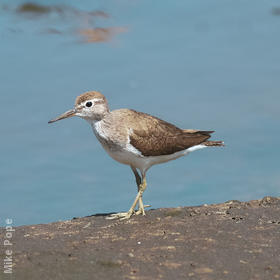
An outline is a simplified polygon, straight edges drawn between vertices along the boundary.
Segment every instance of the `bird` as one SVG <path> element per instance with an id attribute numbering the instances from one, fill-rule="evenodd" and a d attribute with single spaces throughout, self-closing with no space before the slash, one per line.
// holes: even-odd
<path id="1" fill-rule="evenodd" d="M 224 141 L 208 141 L 214 131 L 209 131 L 190 129 L 182 129 L 172 124 L 154 116 L 131 109 L 124 109 L 110 110 L 108 104 L 106 97 L 101 93 L 97 91 L 88 91 L 76 97 L 74 108 L 49 121 L 48 123 L 53 123 L 60 120 L 76 116 L 86 120 L 92 128 L 93 132 L 107 153 L 115 160 L 122 164 L 129 165 L 134 174 L 137 186 L 137 194 L 133 203 L 127 212 L 114 213 L 107 217 L 107 219 L 128 219 L 133 215 L 145 215 L 145 208 L 151 205 L 144 205 L 142 197 L 147 186 L 146 173 L 153 165 L 164 163 L 184 156 L 194 151 L 208 147 L 224 146 Z"/>

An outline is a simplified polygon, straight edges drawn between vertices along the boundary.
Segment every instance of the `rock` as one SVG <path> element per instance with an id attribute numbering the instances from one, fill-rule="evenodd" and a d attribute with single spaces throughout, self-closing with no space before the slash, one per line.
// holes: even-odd
<path id="1" fill-rule="evenodd" d="M 105 215 L 99 214 L 88 217 L 78 218 L 68 221 L 37 225 L 16 227 L 11 240 L 12 246 L 13 279 L 65 280 L 70 279 L 190 279 L 278 279 L 280 274 L 280 198 L 266 197 L 261 200 L 242 202 L 234 200 L 222 204 L 192 207 L 182 207 L 171 209 L 159 209 L 147 211 L 145 216 L 134 216 L 129 220 L 122 221 L 116 220 L 106 220 Z M 0 231 L 1 240 L 5 239 L 6 229 L 2 227 Z M 4 260 L 6 254 L 4 246 L 1 245 L 1 255 Z M 0 279 L 11 279 L 9 274 L 2 274 Z"/>

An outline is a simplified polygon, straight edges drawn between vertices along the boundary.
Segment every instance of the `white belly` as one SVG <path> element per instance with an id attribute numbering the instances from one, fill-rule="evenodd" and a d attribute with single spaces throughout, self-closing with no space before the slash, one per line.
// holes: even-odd
<path id="1" fill-rule="evenodd" d="M 188 154 L 193 151 L 207 147 L 204 145 L 197 145 L 188 149 L 177 152 L 173 154 L 168 155 L 156 156 L 152 156 L 144 157 L 140 155 L 127 150 L 113 151 L 108 150 L 104 147 L 107 152 L 112 158 L 121 163 L 133 166 L 133 167 L 137 168 L 143 173 L 144 173 L 153 165 L 167 162 L 171 160 L 174 160 L 182 156 L 184 156 Z"/>

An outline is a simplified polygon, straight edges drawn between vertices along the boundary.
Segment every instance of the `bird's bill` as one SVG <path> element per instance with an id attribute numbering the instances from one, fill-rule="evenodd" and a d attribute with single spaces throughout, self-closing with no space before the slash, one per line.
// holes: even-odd
<path id="1" fill-rule="evenodd" d="M 62 114 L 56 118 L 52 119 L 53 120 L 48 121 L 48 123 L 52 123 L 63 119 L 75 116 L 76 112 L 76 109 L 72 109 L 70 110 L 69 110 Z"/>

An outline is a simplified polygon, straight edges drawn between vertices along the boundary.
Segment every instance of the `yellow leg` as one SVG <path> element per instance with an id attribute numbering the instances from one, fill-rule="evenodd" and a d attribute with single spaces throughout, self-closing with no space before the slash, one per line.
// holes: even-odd
<path id="1" fill-rule="evenodd" d="M 138 193 L 140 189 L 140 187 L 142 180 L 139 174 L 138 173 L 137 169 L 135 167 L 131 166 L 131 168 L 135 176 L 137 187 Z M 139 203 L 139 208 L 142 208 L 143 206 L 142 196 L 141 198 L 140 196 L 139 200 L 138 205 Z"/>
<path id="2" fill-rule="evenodd" d="M 139 199 L 138 204 L 139 205 L 138 210 L 134 213 L 137 215 L 141 214 L 144 215 L 145 215 L 144 206 L 142 199 L 142 195 Z"/>
<path id="3" fill-rule="evenodd" d="M 148 207 L 150 207 L 150 205 L 144 205 L 142 199 L 143 192 L 145 191 L 147 185 L 146 181 L 146 177 L 144 177 L 143 180 L 142 184 L 138 187 L 138 191 L 140 191 L 141 187 L 143 190 L 141 196 L 139 198 L 139 203 L 138 201 L 139 206 L 138 211 L 135 212 L 136 215 L 138 215 L 142 214 L 143 216 L 145 215 L 145 211 L 144 209 Z"/>
<path id="4" fill-rule="evenodd" d="M 139 207 L 137 211 L 136 210 L 135 214 L 138 215 L 140 214 L 145 215 L 144 207 L 145 208 L 150 207 L 150 205 L 145 205 L 143 204 L 142 195 L 139 199 L 138 203 Z M 137 186 L 138 190 L 139 193 L 140 187 L 142 180 L 136 168 L 132 166 L 131 167 L 131 168 L 135 176 Z"/>
<path id="5" fill-rule="evenodd" d="M 137 203 L 139 203 L 139 209 L 136 213 L 145 215 L 144 206 L 142 201 L 142 197 L 143 193 L 145 190 L 147 185 L 146 182 L 146 178 L 144 175 L 142 182 L 139 186 L 138 189 L 139 189 L 136 197 L 131 207 L 128 212 L 124 212 L 113 214 L 106 218 L 107 219 L 115 219 L 120 218 L 121 220 L 128 219 L 135 213 L 135 206 L 136 208 Z M 140 213 L 137 212 L 141 211 L 140 212 Z"/>

